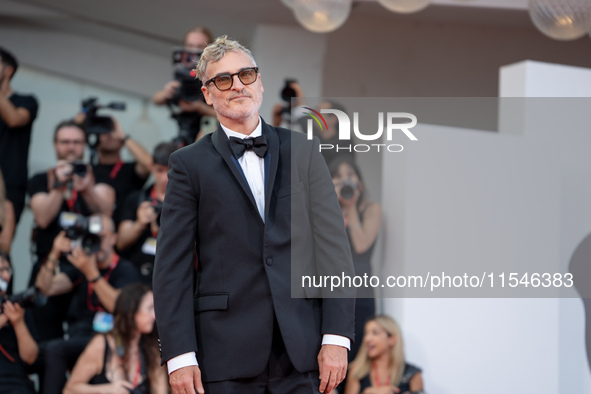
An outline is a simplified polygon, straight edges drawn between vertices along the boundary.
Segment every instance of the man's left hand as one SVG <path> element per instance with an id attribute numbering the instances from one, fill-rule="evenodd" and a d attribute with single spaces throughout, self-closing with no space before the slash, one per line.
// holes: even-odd
<path id="1" fill-rule="evenodd" d="M 344 347 L 336 345 L 327 345 L 322 346 L 318 356 L 318 360 L 320 376 L 320 384 L 319 391 L 322 393 L 329 393 L 336 388 L 339 383 L 345 379 L 347 367 L 347 349 Z"/>

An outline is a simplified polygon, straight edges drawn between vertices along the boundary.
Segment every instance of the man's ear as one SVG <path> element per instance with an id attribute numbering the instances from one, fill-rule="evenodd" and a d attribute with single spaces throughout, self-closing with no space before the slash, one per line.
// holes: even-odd
<path id="1" fill-rule="evenodd" d="M 210 95 L 209 89 L 207 87 L 203 86 L 202 85 L 201 89 L 205 100 L 208 105 L 212 105 L 212 101 Z"/>

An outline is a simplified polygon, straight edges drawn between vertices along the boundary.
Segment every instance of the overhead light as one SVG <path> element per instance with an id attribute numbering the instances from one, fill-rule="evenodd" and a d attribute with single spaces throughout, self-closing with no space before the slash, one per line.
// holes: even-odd
<path id="1" fill-rule="evenodd" d="M 317 33 L 325 33 L 333 31 L 340 27 L 347 19 L 351 10 L 352 0 L 281 0 L 291 2 L 294 14 L 299 23 L 303 25 L 308 30 Z"/>
<path id="2" fill-rule="evenodd" d="M 573 40 L 581 37 L 591 30 L 591 1 L 587 0 L 529 0 L 529 14 L 534 24 L 542 33 L 551 38 L 558 40 Z"/>
<path id="3" fill-rule="evenodd" d="M 379 3 L 386 8 L 391 11 L 399 13 L 412 13 L 417 12 L 422 10 L 428 6 L 431 0 L 378 0 Z"/>

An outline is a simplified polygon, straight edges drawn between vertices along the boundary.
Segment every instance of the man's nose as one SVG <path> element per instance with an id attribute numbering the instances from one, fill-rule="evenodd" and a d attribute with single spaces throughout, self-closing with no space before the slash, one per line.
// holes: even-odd
<path id="1" fill-rule="evenodd" d="M 233 79 L 232 90 L 242 91 L 245 85 L 243 84 L 238 75 L 238 74 L 232 76 Z"/>

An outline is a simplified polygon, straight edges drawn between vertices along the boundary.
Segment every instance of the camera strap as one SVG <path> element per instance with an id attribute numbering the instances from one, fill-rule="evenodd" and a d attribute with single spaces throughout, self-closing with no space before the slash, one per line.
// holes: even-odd
<path id="1" fill-rule="evenodd" d="M 16 363 L 16 361 L 2 346 L 1 344 L 0 346 L 0 351 L 7 359 L 13 363 Z"/>
<path id="2" fill-rule="evenodd" d="M 110 174 L 110 179 L 115 179 L 123 166 L 124 162 L 120 159 L 114 166 L 111 171 Z"/>
<path id="3" fill-rule="evenodd" d="M 94 305 L 92 301 L 92 296 L 94 292 L 94 283 L 87 282 L 87 306 L 90 311 L 96 312 L 100 311 L 105 312 L 105 309 L 100 305 Z M 119 255 L 114 254 L 112 261 L 106 273 L 102 276 L 107 282 L 113 270 L 117 267 L 119 260 Z"/>
<path id="4" fill-rule="evenodd" d="M 68 206 L 70 212 L 74 212 L 74 209 L 77 201 L 78 195 L 78 190 L 77 190 L 73 188 L 72 189 L 70 192 L 71 194 L 70 198 L 66 200 L 66 202 Z"/>

